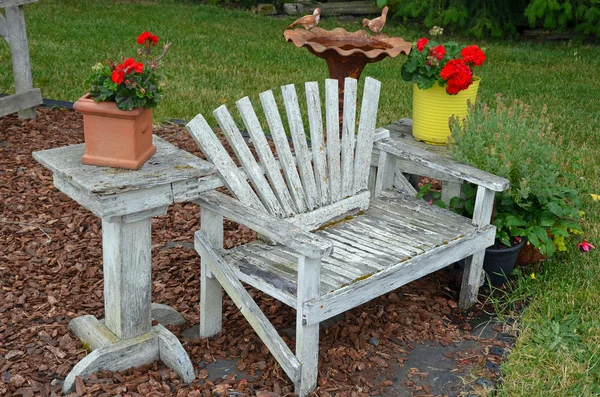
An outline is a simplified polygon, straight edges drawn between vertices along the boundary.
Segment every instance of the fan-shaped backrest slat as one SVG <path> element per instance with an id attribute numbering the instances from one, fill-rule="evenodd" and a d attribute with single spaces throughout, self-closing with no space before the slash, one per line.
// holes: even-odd
<path id="1" fill-rule="evenodd" d="M 289 144 L 277 106 L 272 91 L 269 90 L 260 94 L 260 98 L 270 131 L 277 150 L 279 160 L 291 195 L 296 208 L 297 213 L 305 212 L 307 207 L 304 190 L 290 149 Z"/>
<path id="2" fill-rule="evenodd" d="M 325 205 L 330 204 L 329 180 L 327 170 L 327 158 L 323 134 L 323 124 L 319 88 L 317 82 L 307 82 L 305 85 L 307 104 L 308 120 L 309 124 L 313 163 L 316 186 L 321 199 L 321 205 Z"/>
<path id="3" fill-rule="evenodd" d="M 321 206 L 321 201 L 317 191 L 312 165 L 312 156 L 308 149 L 303 122 L 294 85 L 287 85 L 281 87 L 285 107 L 297 162 L 297 167 L 300 172 L 300 176 L 303 184 L 307 206 L 309 211 Z"/>
<path id="4" fill-rule="evenodd" d="M 295 214 L 294 205 L 286 184 L 281 174 L 279 162 L 276 161 L 257 116 L 248 97 L 245 97 L 236 102 L 237 107 L 242 117 L 243 121 L 250 136 L 254 147 L 258 155 L 263 168 L 284 212 L 284 217 L 288 217 Z"/>
<path id="5" fill-rule="evenodd" d="M 327 139 L 327 152 L 331 201 L 333 203 L 339 201 L 341 197 L 340 162 L 340 135 L 339 124 L 338 81 L 333 79 L 327 79 L 325 84 L 326 117 Z"/>
<path id="6" fill-rule="evenodd" d="M 215 166 L 215 168 L 227 187 L 237 199 L 257 210 L 267 211 L 244 177 L 241 177 L 237 167 L 223 146 L 202 115 L 198 114 L 192 121 L 187 124 L 186 128 L 206 156 Z"/>
<path id="7" fill-rule="evenodd" d="M 358 135 L 355 152 L 353 193 L 367 189 L 370 164 L 370 160 L 372 155 L 373 137 L 375 130 L 381 83 L 373 78 L 367 77 L 365 80 L 360 116 Z"/>
<path id="8" fill-rule="evenodd" d="M 344 96 L 343 119 L 342 138 L 341 161 L 341 187 L 342 197 L 347 197 L 353 195 L 354 169 L 354 153 L 356 136 L 355 135 L 357 88 L 357 79 L 347 78 L 345 80 Z"/>
<path id="9" fill-rule="evenodd" d="M 261 168 L 257 163 L 229 112 L 223 104 L 212 113 L 217 120 L 220 126 L 253 186 L 261 201 L 268 212 L 278 217 L 284 217 L 284 211 L 265 177 Z"/>

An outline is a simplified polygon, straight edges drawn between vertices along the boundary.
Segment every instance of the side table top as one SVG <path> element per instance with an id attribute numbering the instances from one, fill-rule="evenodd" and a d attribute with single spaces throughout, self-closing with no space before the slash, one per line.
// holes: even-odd
<path id="1" fill-rule="evenodd" d="M 213 173 L 214 169 L 212 164 L 193 155 L 179 148 L 156 136 L 153 136 L 153 143 L 157 149 L 156 154 L 152 157 L 138 170 L 131 170 L 118 168 L 83 165 L 81 159 L 85 151 L 84 144 L 61 147 L 42 151 L 34 152 L 33 156 L 36 160 L 55 174 L 67 180 L 73 185 L 84 191 L 98 195 L 108 195 L 130 191 L 140 190 L 201 177 Z"/>
<path id="2" fill-rule="evenodd" d="M 390 137 L 394 140 L 399 141 L 424 150 L 446 157 L 450 156 L 448 152 L 448 146 L 444 145 L 434 145 L 419 141 L 414 138 L 412 134 L 412 120 L 408 118 L 404 118 L 382 127 L 390 131 Z"/>

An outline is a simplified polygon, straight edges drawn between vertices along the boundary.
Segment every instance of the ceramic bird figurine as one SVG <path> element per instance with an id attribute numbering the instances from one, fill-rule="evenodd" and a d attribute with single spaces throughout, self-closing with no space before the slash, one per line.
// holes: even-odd
<path id="1" fill-rule="evenodd" d="M 363 26 L 368 28 L 370 30 L 375 33 L 380 33 L 384 26 L 386 22 L 386 19 L 388 11 L 388 7 L 386 5 L 382 10 L 382 15 L 379 17 L 375 18 L 371 20 L 367 19 L 363 19 Z"/>
<path id="2" fill-rule="evenodd" d="M 286 29 L 290 29 L 298 25 L 302 26 L 308 30 L 314 28 L 319 23 L 321 10 L 320 8 L 316 8 L 312 15 L 307 15 L 300 18 L 288 26 Z"/>

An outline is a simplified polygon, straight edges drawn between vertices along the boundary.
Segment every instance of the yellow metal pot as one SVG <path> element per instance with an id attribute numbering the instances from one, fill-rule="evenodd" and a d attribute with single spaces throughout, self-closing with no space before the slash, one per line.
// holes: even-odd
<path id="1" fill-rule="evenodd" d="M 473 82 L 469 88 L 460 92 L 456 95 L 450 95 L 446 92 L 445 87 L 440 87 L 436 84 L 432 87 L 426 90 L 422 90 L 418 88 L 417 84 L 413 84 L 413 123 L 412 128 L 413 136 L 418 140 L 423 141 L 429 144 L 442 145 L 447 144 L 450 135 L 449 120 L 453 115 L 457 116 L 462 120 L 467 114 L 467 102 L 475 103 L 480 82 L 480 78 L 473 76 Z"/>

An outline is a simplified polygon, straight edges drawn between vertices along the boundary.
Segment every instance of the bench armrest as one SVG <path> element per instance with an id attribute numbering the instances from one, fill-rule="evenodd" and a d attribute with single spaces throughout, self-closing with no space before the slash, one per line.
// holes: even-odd
<path id="1" fill-rule="evenodd" d="M 507 179 L 494 175 L 465 164 L 458 162 L 454 159 L 424 150 L 390 138 L 386 138 L 375 142 L 374 147 L 382 151 L 390 154 L 419 164 L 432 169 L 462 180 L 479 185 L 495 192 L 501 192 L 507 190 L 510 184 Z"/>
<path id="2" fill-rule="evenodd" d="M 333 251 L 333 244 L 329 241 L 315 234 L 304 231 L 286 220 L 277 218 L 265 212 L 260 211 L 245 205 L 238 200 L 224 194 L 215 191 L 211 191 L 202 194 L 195 200 L 201 207 L 206 208 L 219 214 L 237 223 L 242 224 L 262 235 L 297 252 L 310 258 L 321 258 L 329 256 Z"/>

